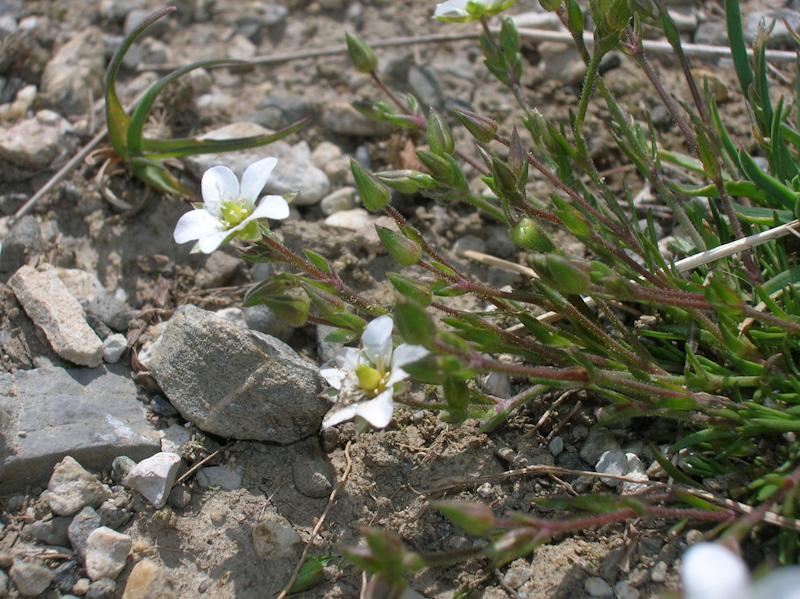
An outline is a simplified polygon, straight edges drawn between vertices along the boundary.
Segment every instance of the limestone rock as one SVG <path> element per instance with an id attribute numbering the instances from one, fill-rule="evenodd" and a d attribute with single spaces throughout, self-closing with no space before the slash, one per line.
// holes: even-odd
<path id="1" fill-rule="evenodd" d="M 158 340 L 140 357 L 173 405 L 188 420 L 207 432 L 229 438 L 289 443 L 316 433 L 329 404 L 318 399 L 319 379 L 317 367 L 299 356 L 292 348 L 277 339 L 221 319 L 210 312 L 186 305 L 177 312 L 167 324 Z"/>
<path id="2" fill-rule="evenodd" d="M 63 358 L 77 364 L 93 367 L 99 366 L 102 360 L 102 342 L 86 322 L 84 312 L 77 300 L 72 295 L 53 269 L 38 271 L 30 265 L 24 265 L 9 280 L 9 284 L 29 317 L 45 334 L 54 351 Z"/>
<path id="3" fill-rule="evenodd" d="M 87 471 L 71 456 L 67 456 L 55 467 L 48 486 L 48 500 L 50 507 L 54 514 L 62 516 L 69 516 L 75 514 L 88 504 L 97 508 L 110 494 L 110 490 L 93 475 Z"/>

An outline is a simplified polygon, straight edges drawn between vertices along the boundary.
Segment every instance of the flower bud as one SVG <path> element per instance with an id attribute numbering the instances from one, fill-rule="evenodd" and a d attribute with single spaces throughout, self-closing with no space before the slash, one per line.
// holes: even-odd
<path id="1" fill-rule="evenodd" d="M 562 256 L 554 254 L 540 255 L 532 257 L 531 261 L 540 276 L 557 291 L 566 295 L 583 295 L 588 289 L 590 283 L 587 269 L 576 263 Z"/>
<path id="2" fill-rule="evenodd" d="M 515 196 L 519 194 L 519 187 L 517 179 L 510 166 L 495 156 L 492 162 L 492 176 L 496 188 L 505 196 Z"/>
<path id="3" fill-rule="evenodd" d="M 555 247 L 552 242 L 535 220 L 529 217 L 524 217 L 517 222 L 510 231 L 510 237 L 513 243 L 519 248 L 533 251 L 544 254 L 554 251 Z"/>
<path id="4" fill-rule="evenodd" d="M 351 159 L 351 169 L 356 186 L 366 209 L 371 212 L 375 212 L 383 209 L 390 201 L 390 192 L 388 188 L 381 183 L 376 176 L 364 170 L 356 161 Z"/>
<path id="5" fill-rule="evenodd" d="M 476 140 L 482 143 L 487 143 L 493 140 L 497 132 L 498 126 L 497 122 L 492 119 L 485 117 L 469 111 L 459 110 L 453 112 L 462 124 L 472 135 Z"/>
<path id="6" fill-rule="evenodd" d="M 539 0 L 540 5 L 545 11 L 554 12 L 560 8 L 561 4 L 561 0 Z"/>
<path id="7" fill-rule="evenodd" d="M 486 536 L 495 526 L 494 516 L 490 508 L 485 505 L 480 503 L 448 501 L 434 503 L 434 507 L 448 519 L 471 536 L 480 537 Z"/>
<path id="8" fill-rule="evenodd" d="M 427 129 L 426 133 L 427 141 L 431 151 L 435 154 L 439 155 L 444 154 L 453 154 L 455 149 L 453 139 L 449 127 L 440 114 L 434 110 L 431 110 L 427 123 Z"/>
<path id="9" fill-rule="evenodd" d="M 384 171 L 376 173 L 376 177 L 383 183 L 392 189 L 405 194 L 413 194 L 418 192 L 423 189 L 432 189 L 436 187 L 436 183 L 430 175 L 413 170 L 406 169 L 402 170 Z"/>
<path id="10" fill-rule="evenodd" d="M 361 39 L 346 32 L 346 39 L 347 47 L 350 59 L 356 69 L 361 72 L 366 73 L 373 73 L 377 67 L 377 57 L 373 50 Z"/>
<path id="11" fill-rule="evenodd" d="M 463 175 L 457 162 L 450 155 L 438 155 L 431 152 L 423 151 L 418 151 L 417 155 L 420 161 L 428 169 L 435 180 L 450 187 L 461 187 L 466 186 Z"/>
<path id="12" fill-rule="evenodd" d="M 419 245 L 403 236 L 385 227 L 376 226 L 377 233 L 382 243 L 392 258 L 401 266 L 412 266 L 419 262 L 421 255 L 421 249 Z"/>

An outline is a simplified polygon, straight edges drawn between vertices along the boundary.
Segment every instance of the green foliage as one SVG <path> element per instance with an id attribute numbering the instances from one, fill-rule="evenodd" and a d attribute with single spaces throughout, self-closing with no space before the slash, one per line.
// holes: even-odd
<path id="1" fill-rule="evenodd" d="M 125 38 L 111 60 L 105 78 L 105 107 L 109 141 L 118 158 L 128 165 L 134 175 L 148 185 L 168 194 L 190 196 L 194 194 L 184 186 L 172 175 L 164 164 L 165 159 L 177 158 L 206 153 L 218 153 L 243 150 L 269 144 L 303 128 L 311 120 L 307 117 L 277 132 L 264 135 L 221 140 L 191 138 L 161 139 L 151 139 L 144 136 L 144 129 L 158 96 L 168 85 L 184 75 L 196 69 L 243 65 L 246 61 L 227 59 L 216 59 L 199 61 L 179 68 L 153 83 L 128 113 L 117 96 L 116 81 L 125 56 L 137 39 L 157 20 L 175 11 L 175 7 L 166 7 L 154 12 L 138 27 Z"/>

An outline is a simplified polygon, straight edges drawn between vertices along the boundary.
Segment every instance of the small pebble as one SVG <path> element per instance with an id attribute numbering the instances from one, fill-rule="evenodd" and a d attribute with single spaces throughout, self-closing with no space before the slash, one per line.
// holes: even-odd
<path id="1" fill-rule="evenodd" d="M 650 573 L 650 577 L 653 582 L 661 583 L 665 581 L 668 567 L 664 561 L 658 561 L 652 569 Z"/>
<path id="2" fill-rule="evenodd" d="M 614 587 L 614 591 L 617 599 L 639 599 L 640 595 L 639 591 L 626 581 L 619 581 Z"/>
<path id="3" fill-rule="evenodd" d="M 551 441 L 548 447 L 552 455 L 556 458 L 563 451 L 564 447 L 564 439 L 560 436 L 555 436 Z"/>
<path id="4" fill-rule="evenodd" d="M 584 583 L 584 587 L 588 595 L 592 597 L 613 597 L 613 589 L 605 580 L 599 577 L 588 577 Z"/>
<path id="5" fill-rule="evenodd" d="M 106 363 L 113 364 L 117 363 L 127 349 L 127 339 L 122 333 L 115 333 L 106 338 L 103 342 L 103 359 Z"/>
<path id="6" fill-rule="evenodd" d="M 49 587 L 55 576 L 48 568 L 38 563 L 15 560 L 9 572 L 11 580 L 19 593 L 25 597 L 36 597 L 42 594 Z"/>
<path id="7" fill-rule="evenodd" d="M 696 529 L 691 529 L 686 532 L 685 537 L 687 544 L 692 545 L 696 544 L 704 540 L 704 534 L 700 531 Z"/>

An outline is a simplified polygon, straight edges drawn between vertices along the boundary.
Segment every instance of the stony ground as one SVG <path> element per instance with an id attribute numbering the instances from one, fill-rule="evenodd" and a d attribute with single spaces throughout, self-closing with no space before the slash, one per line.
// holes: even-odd
<path id="1" fill-rule="evenodd" d="M 433 488 L 467 480 L 445 496 L 482 500 L 498 510 L 531 511 L 533 499 L 576 492 L 625 492 L 588 477 L 519 477 L 497 483 L 491 475 L 532 464 L 660 478 L 643 441 L 669 444 L 675 434 L 658 422 L 635 422 L 610 430 L 597 425 L 600 405 L 582 394 L 544 396 L 513 417 L 502 430 L 486 436 L 473 421 L 455 429 L 429 414 L 402 409 L 386 431 L 357 434 L 351 423 L 319 435 L 319 423 L 329 405 L 319 398 L 318 366 L 336 351 L 315 326 L 293 329 L 264 307 L 241 309 L 245 289 L 275 274 L 273 265 L 245 265 L 229 247 L 204 258 L 172 243 L 172 231 L 186 204 L 152 193 L 122 172 L 100 182 L 101 155 L 88 159 L 21 219 L 12 216 L 102 125 L 102 113 L 92 110 L 110 54 L 156 3 L 145 0 L 0 0 L 0 439 L 0 597 L 274 597 L 285 585 L 337 481 L 345 481 L 309 554 L 331 557 L 323 581 L 303 597 L 357 597 L 363 577 L 341 557 L 338 547 L 357 544 L 361 525 L 393 529 L 413 550 L 432 552 L 467 548 L 473 544 L 429 507 Z M 312 126 L 287 140 L 249 153 L 190 159 L 172 166 L 195 189 L 202 170 L 221 161 L 239 172 L 259 156 L 277 156 L 280 161 L 266 191 L 300 191 L 291 217 L 277 228 L 291 248 L 312 248 L 328 257 L 353 287 L 378 302 L 389 298 L 384 273 L 395 268 L 374 235 L 375 218 L 358 208 L 348 166 L 350 157 L 374 168 L 413 167 L 416 139 L 360 118 L 348 102 L 378 95 L 341 55 L 237 70 L 197 71 L 168 90 L 149 126 L 150 135 L 245 134 L 277 129 L 310 112 L 317 117 Z M 248 58 L 341 44 L 345 29 L 373 39 L 451 31 L 430 21 L 433 3 L 336 0 L 216 3 L 212 0 L 180 0 L 176 15 L 158 24 L 129 54 L 121 77 L 120 94 L 129 101 L 169 66 L 216 56 Z M 598 530 L 555 542 L 497 571 L 481 561 L 425 571 L 412 582 L 413 596 L 451 598 L 459 590 L 473 597 L 646 597 L 676 590 L 679 555 L 703 533 L 652 522 Z M 493 116 L 507 129 L 515 116 L 512 101 L 486 76 L 473 41 L 381 50 L 381 71 L 390 85 L 442 110 L 461 106 Z M 396 205 L 458 261 L 460 250 L 473 249 L 516 262 L 519 258 L 503 229 L 461 207 L 397 197 Z M 525 84 L 530 102 L 550 118 L 561 121 L 575 103 L 583 70 L 574 53 L 559 44 L 526 42 Z M 632 66 L 618 56 L 605 65 L 604 79 L 633 115 L 650 114 L 668 143 L 681 143 L 672 124 Z M 688 42 L 726 43 L 718 5 L 669 2 Z M 729 66 L 697 64 L 719 89 L 724 117 L 733 135 L 748 135 L 743 106 L 723 99 L 737 93 Z M 621 160 L 595 109 L 590 118 L 592 148 L 602 170 L 618 167 Z M 559 27 L 535 2 L 521 0 L 514 12 L 536 27 Z M 516 381 L 492 376 L 481 382 L 489 393 L 505 398 L 519 390 Z M 519 275 L 465 263 L 475 275 L 501 287 Z M 677 96 L 685 94 L 673 64 L 656 60 L 664 81 Z M 749 29 L 760 11 L 774 2 L 746 3 Z M 612 180 L 638 193 L 641 184 L 623 172 Z M 781 15 L 800 21 L 793 1 Z M 671 221 L 659 221 L 667 247 Z M 470 148 L 464 131 L 455 130 L 461 147 Z M 534 181 L 532 193 L 547 189 Z"/>

